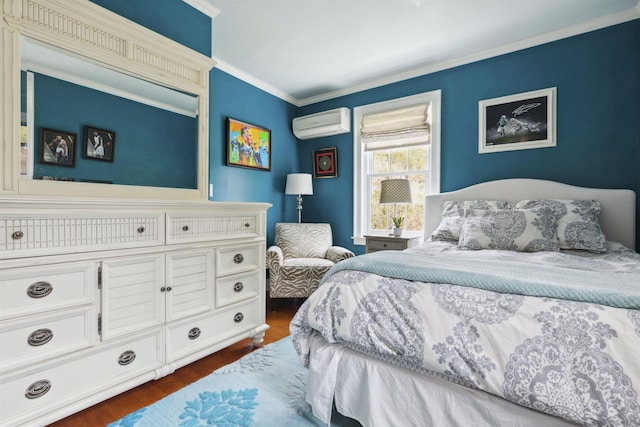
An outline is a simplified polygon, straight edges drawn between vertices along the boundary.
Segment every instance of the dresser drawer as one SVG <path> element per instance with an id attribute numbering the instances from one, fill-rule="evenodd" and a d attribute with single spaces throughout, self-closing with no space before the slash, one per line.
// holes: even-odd
<path id="1" fill-rule="evenodd" d="M 406 243 L 403 241 L 395 241 L 387 239 L 383 240 L 374 240 L 376 239 L 371 240 L 367 239 L 367 248 L 370 250 L 380 251 L 381 250 L 402 250 L 406 248 Z"/>
<path id="2" fill-rule="evenodd" d="M 260 305 L 259 298 L 246 302 L 191 319 L 174 323 L 167 326 L 167 362 L 174 361 L 189 354 L 256 327 L 260 319 L 260 314 L 264 312 L 264 307 Z"/>
<path id="3" fill-rule="evenodd" d="M 0 272 L 0 320 L 16 316 L 23 316 L 39 312 L 93 303 L 95 290 L 97 286 L 97 268 L 95 263 L 67 263 L 28 268 L 9 269 Z"/>
<path id="4" fill-rule="evenodd" d="M 72 404 L 80 396 L 89 396 L 94 393 L 160 367 L 163 363 L 162 350 L 162 330 L 136 337 L 116 345 L 102 346 L 97 350 L 75 357 L 68 357 L 62 362 L 53 364 L 18 375 L 6 375 L 0 378 L 0 411 L 4 425 L 20 424 L 66 405 Z"/>
<path id="5" fill-rule="evenodd" d="M 183 213 L 177 214 L 167 213 L 167 244 L 216 240 L 235 238 L 242 238 L 260 236 L 260 230 L 259 226 L 260 216 L 254 213 L 244 214 L 241 213 L 232 215 L 226 214 L 198 214 L 188 215 Z"/>
<path id="6" fill-rule="evenodd" d="M 219 278 L 216 283 L 216 307 L 220 307 L 258 296 L 260 274 L 260 270 L 253 271 Z"/>
<path id="7" fill-rule="evenodd" d="M 251 245 L 247 246 L 242 246 L 221 248 L 217 249 L 216 264 L 216 273 L 217 277 L 233 274 L 250 271 L 258 268 L 265 256 L 260 245 Z"/>
<path id="8" fill-rule="evenodd" d="M 164 243 L 164 216 L 160 214 L 129 214 L 125 212 L 120 214 L 96 215 L 96 213 L 83 213 L 65 212 L 63 216 L 39 213 L 32 213 L 25 211 L 18 216 L 8 215 L 0 215 L 0 256 L 4 258 L 52 254 L 75 253 L 90 250 L 117 249 L 121 248 L 150 246 Z"/>
<path id="9" fill-rule="evenodd" d="M 31 363 L 40 362 L 84 348 L 89 347 L 94 344 L 97 325 L 97 317 L 92 306 L 80 309 L 64 310 L 44 316 L 32 317 L 4 323 L 0 328 L 0 373 L 12 370 Z"/>

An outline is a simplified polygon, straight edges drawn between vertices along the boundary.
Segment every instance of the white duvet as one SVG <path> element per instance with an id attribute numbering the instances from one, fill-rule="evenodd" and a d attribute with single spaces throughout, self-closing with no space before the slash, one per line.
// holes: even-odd
<path id="1" fill-rule="evenodd" d="M 428 375 L 487 392 L 526 407 L 585 425 L 640 426 L 640 311 L 551 298 L 506 294 L 452 284 L 416 282 L 349 270 L 331 275 L 304 304 L 291 322 L 292 340 L 303 360 L 308 364 L 311 336 L 318 333 L 329 343 L 341 343 L 353 350 L 413 371 L 418 375 Z M 607 254 L 571 253 L 518 253 L 503 251 L 459 251 L 448 242 L 432 242 L 406 252 L 461 260 L 480 257 L 488 263 L 507 262 L 511 259 L 524 260 L 543 269 L 550 265 L 581 270 L 607 271 L 611 273 L 640 274 L 640 255 L 611 243 Z"/>

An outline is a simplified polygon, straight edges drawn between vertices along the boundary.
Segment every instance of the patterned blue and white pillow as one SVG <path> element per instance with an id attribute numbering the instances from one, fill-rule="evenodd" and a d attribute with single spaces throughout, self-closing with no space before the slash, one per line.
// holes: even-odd
<path id="1" fill-rule="evenodd" d="M 566 249 L 585 250 L 595 252 L 606 252 L 607 248 L 606 239 L 599 225 L 600 203 L 593 200 L 521 200 L 514 205 L 518 209 L 537 209 L 542 208 L 551 209 L 557 217 L 557 231 L 560 249 Z"/>
<path id="2" fill-rule="evenodd" d="M 559 250 L 556 228 L 556 218 L 549 209 L 513 209 L 485 210 L 465 209 L 458 247 L 465 249 L 497 249 L 524 252 L 555 251 Z"/>
<path id="3" fill-rule="evenodd" d="M 462 226 L 464 210 L 469 209 L 485 210 L 506 209 L 512 208 L 512 203 L 507 201 L 483 200 L 452 200 L 442 202 L 442 208 L 441 221 L 438 227 L 434 231 L 431 236 L 431 240 L 447 240 L 458 241 L 460 236 L 460 231 Z"/>

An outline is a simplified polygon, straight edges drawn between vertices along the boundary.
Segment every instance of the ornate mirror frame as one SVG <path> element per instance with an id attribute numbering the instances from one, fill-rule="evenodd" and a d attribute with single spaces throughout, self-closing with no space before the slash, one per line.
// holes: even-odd
<path id="1" fill-rule="evenodd" d="M 2 140 L 0 146 L 0 195 L 9 195 L 94 197 L 98 193 L 101 197 L 178 200 L 207 200 L 209 131 L 209 73 L 215 64 L 214 60 L 86 0 L 2 0 L 2 18 L 0 25 L 0 92 L 2 99 L 0 106 L 0 131 Z M 198 96 L 198 134 L 197 189 L 167 188 L 20 179 L 20 104 L 21 100 L 20 63 L 20 40 L 22 36 L 48 44 L 98 63 L 109 64 L 109 68 L 170 88 Z"/>

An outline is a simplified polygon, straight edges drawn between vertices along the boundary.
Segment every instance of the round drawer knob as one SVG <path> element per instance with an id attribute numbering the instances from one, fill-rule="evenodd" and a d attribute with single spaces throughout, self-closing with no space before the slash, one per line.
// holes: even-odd
<path id="1" fill-rule="evenodd" d="M 244 226 L 245 228 L 249 228 L 250 227 L 250 223 L 245 223 Z"/>
<path id="2" fill-rule="evenodd" d="M 385 244 L 384 242 L 383 247 L 385 247 L 386 249 L 387 245 L 386 242 Z"/>
<path id="3" fill-rule="evenodd" d="M 13 240 L 20 240 L 24 235 L 25 234 L 21 231 L 15 231 L 11 236 Z"/>
<path id="4" fill-rule="evenodd" d="M 41 281 L 34 283 L 27 288 L 27 295 L 31 298 L 42 298 L 48 296 L 53 290 L 53 286 L 48 282 Z"/>
<path id="5" fill-rule="evenodd" d="M 168 292 L 171 292 L 172 291 L 172 287 L 170 286 L 166 288 L 167 293 Z"/>
<path id="6" fill-rule="evenodd" d="M 200 336 L 201 332 L 200 328 L 196 327 L 193 328 L 188 331 L 188 337 L 190 340 L 194 340 L 198 338 Z"/>
<path id="7" fill-rule="evenodd" d="M 184 225 L 182 228 L 183 231 L 186 232 L 189 230 L 189 226 L 188 225 Z"/>
<path id="8" fill-rule="evenodd" d="M 30 346 L 41 346 L 49 342 L 53 337 L 53 332 L 49 329 L 43 328 L 37 330 L 33 332 L 28 336 L 27 341 Z"/>
<path id="9" fill-rule="evenodd" d="M 141 226 L 137 228 L 137 232 L 140 233 L 140 234 L 145 232 L 145 227 L 143 226 Z"/>
<path id="10" fill-rule="evenodd" d="M 234 292 L 240 292 L 242 291 L 244 286 L 242 282 L 236 282 L 233 287 Z"/>
<path id="11" fill-rule="evenodd" d="M 51 381 L 44 379 L 46 380 L 40 380 L 35 382 L 28 386 L 25 392 L 25 397 L 29 399 L 35 399 L 41 397 L 47 393 L 51 388 Z"/>
<path id="12" fill-rule="evenodd" d="M 160 288 L 161 293 L 162 292 L 164 292 L 168 289 L 167 288 L 163 286 L 163 287 Z"/>
<path id="13" fill-rule="evenodd" d="M 236 254 L 233 259 L 234 261 L 234 263 L 239 264 L 243 262 L 244 260 L 244 258 L 242 254 Z"/>
<path id="14" fill-rule="evenodd" d="M 135 352 L 131 350 L 130 350 L 123 352 L 118 358 L 118 363 L 123 366 L 127 365 L 131 363 L 135 360 L 136 356 Z"/>
<path id="15" fill-rule="evenodd" d="M 234 315 L 234 321 L 235 323 L 239 323 L 243 321 L 244 317 L 243 313 L 239 312 Z"/>

